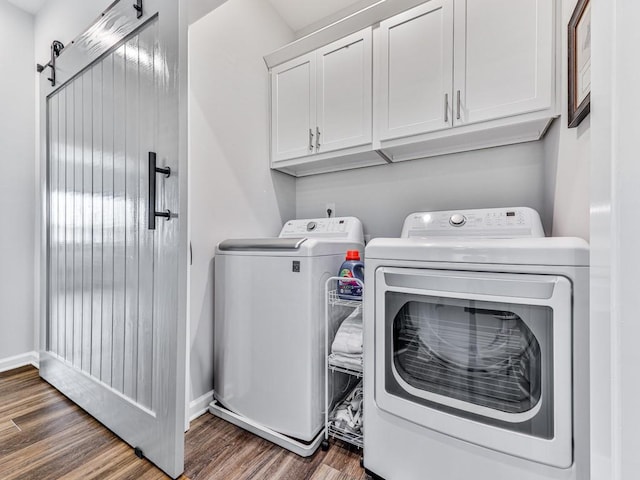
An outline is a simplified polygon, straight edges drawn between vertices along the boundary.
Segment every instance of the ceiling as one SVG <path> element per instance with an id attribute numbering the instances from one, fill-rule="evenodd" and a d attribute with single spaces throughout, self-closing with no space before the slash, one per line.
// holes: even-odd
<path id="1" fill-rule="evenodd" d="M 319 21 L 355 4 L 362 3 L 362 0 L 268 0 L 288 26 L 295 32 L 299 31 Z"/>
<path id="2" fill-rule="evenodd" d="M 36 15 L 42 7 L 45 4 L 46 0 L 6 0 L 10 3 L 27 12 Z"/>
<path id="3" fill-rule="evenodd" d="M 357 4 L 373 3 L 372 0 L 262 0 L 270 3 L 285 22 L 294 32 L 298 32 L 322 20 Z M 222 4 L 226 0 L 188 0 L 190 23 Z M 6 0 L 10 3 L 25 11 L 34 15 L 39 12 L 47 0 Z"/>

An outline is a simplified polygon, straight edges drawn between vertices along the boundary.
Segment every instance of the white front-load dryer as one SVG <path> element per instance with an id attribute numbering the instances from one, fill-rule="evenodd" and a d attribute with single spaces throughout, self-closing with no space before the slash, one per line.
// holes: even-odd
<path id="1" fill-rule="evenodd" d="M 364 339 L 364 466 L 374 477 L 389 480 L 514 480 L 588 480 L 589 474 L 588 295 L 588 244 L 579 238 L 543 238 L 538 213 L 528 208 L 497 209 L 447 212 L 420 212 L 406 218 L 402 239 L 373 239 L 366 248 Z"/>
<path id="2" fill-rule="evenodd" d="M 278 238 L 256 239 L 232 239 L 221 242 L 216 249 L 215 266 L 214 391 L 215 400 L 209 411 L 303 456 L 310 455 L 319 445 L 323 423 L 325 365 L 324 341 L 325 309 L 324 288 L 327 279 L 337 274 L 348 250 L 364 251 L 363 234 L 361 222 L 355 217 L 288 220 Z"/>

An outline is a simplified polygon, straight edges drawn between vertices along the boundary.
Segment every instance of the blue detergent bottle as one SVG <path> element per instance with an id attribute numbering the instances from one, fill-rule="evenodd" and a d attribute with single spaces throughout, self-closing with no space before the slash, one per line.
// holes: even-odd
<path id="1" fill-rule="evenodd" d="M 348 250 L 346 256 L 345 260 L 342 264 L 338 275 L 339 277 L 354 278 L 364 281 L 364 264 L 360 259 L 360 255 L 358 250 Z M 351 300 L 361 300 L 363 287 L 355 281 L 338 281 L 338 297 L 342 299 Z"/>

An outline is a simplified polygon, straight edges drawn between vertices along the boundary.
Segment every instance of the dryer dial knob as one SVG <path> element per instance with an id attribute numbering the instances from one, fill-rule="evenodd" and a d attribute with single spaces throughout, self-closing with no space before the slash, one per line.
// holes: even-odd
<path id="1" fill-rule="evenodd" d="M 465 224 L 466 222 L 466 218 L 464 215 L 458 214 L 454 214 L 450 217 L 449 222 L 452 226 L 459 227 Z"/>
<path id="2" fill-rule="evenodd" d="M 317 225 L 317 223 L 312 221 L 308 223 L 306 228 L 308 232 L 309 231 L 312 231 L 316 229 Z"/>

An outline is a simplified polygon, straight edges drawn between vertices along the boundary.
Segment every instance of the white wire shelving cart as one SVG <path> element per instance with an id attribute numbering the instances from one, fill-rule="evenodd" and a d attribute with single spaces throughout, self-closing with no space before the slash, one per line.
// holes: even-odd
<path id="1" fill-rule="evenodd" d="M 357 434 L 333 424 L 330 420 L 341 399 L 339 394 L 348 392 L 349 388 L 339 392 L 339 385 L 345 384 L 352 387 L 363 378 L 362 362 L 357 366 L 348 366 L 334 362 L 330 356 L 332 344 L 336 333 L 341 323 L 356 309 L 362 309 L 363 305 L 362 300 L 348 300 L 341 298 L 338 294 L 338 282 L 343 281 L 357 282 L 364 292 L 364 283 L 357 278 L 331 277 L 325 283 L 326 304 L 325 309 L 325 365 L 326 369 L 325 382 L 325 438 L 321 445 L 323 450 L 327 450 L 329 446 L 329 437 L 341 440 L 362 449 L 363 445 L 363 437 L 362 433 Z M 343 379 L 337 379 L 336 374 L 343 375 Z"/>

